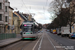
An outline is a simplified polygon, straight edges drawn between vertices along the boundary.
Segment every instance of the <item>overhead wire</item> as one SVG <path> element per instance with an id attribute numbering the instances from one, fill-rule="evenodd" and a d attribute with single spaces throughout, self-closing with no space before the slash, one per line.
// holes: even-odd
<path id="1" fill-rule="evenodd" d="M 31 14 L 24 1 L 22 0 L 21 0 L 23 4 L 26 8 L 27 9 L 29 14 Z"/>

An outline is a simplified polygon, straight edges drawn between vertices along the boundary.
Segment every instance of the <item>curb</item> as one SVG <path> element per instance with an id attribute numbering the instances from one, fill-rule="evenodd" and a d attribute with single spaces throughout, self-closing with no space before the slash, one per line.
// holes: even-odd
<path id="1" fill-rule="evenodd" d="M 4 44 L 0 44 L 0 48 L 4 47 L 17 42 L 21 40 L 22 39 L 17 39 L 17 40 L 10 42 L 8 42 Z"/>

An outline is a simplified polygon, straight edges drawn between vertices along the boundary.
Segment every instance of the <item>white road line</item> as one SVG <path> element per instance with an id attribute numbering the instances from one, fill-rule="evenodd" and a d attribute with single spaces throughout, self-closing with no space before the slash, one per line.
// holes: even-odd
<path id="1" fill-rule="evenodd" d="M 40 42 L 38 50 L 40 50 L 43 39 L 43 35 L 42 38 Z"/>
<path id="2" fill-rule="evenodd" d="M 54 45 L 47 35 L 46 35 L 50 43 L 51 43 L 55 50 L 56 50 L 56 49 Z"/>
<path id="3" fill-rule="evenodd" d="M 35 50 L 35 48 L 42 37 L 41 36 L 34 46 L 32 50 Z"/>

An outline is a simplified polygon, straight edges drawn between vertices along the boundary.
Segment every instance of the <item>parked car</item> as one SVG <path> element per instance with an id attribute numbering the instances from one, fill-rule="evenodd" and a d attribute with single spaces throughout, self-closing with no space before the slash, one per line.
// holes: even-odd
<path id="1" fill-rule="evenodd" d="M 40 31 L 37 32 L 40 33 Z"/>
<path id="2" fill-rule="evenodd" d="M 53 29 L 52 30 L 51 28 L 50 33 L 53 33 Z"/>
<path id="3" fill-rule="evenodd" d="M 43 31 L 40 32 L 43 33 Z"/>
<path id="4" fill-rule="evenodd" d="M 60 28 L 56 28 L 57 34 L 57 35 L 61 35 L 61 29 Z"/>
<path id="5" fill-rule="evenodd" d="M 75 32 L 69 34 L 69 38 L 75 38 Z"/>
<path id="6" fill-rule="evenodd" d="M 55 28 L 53 31 L 53 34 L 57 34 L 57 32 Z"/>
<path id="7" fill-rule="evenodd" d="M 70 32 L 70 27 L 68 26 L 66 27 L 61 27 L 61 35 L 62 37 L 67 36 L 69 36 Z"/>
<path id="8" fill-rule="evenodd" d="M 45 30 L 48 32 L 49 32 L 49 30 Z"/>

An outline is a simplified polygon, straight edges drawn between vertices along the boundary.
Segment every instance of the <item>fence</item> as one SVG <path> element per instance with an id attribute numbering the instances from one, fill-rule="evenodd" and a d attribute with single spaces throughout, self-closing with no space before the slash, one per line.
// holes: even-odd
<path id="1" fill-rule="evenodd" d="M 3 33 L 1 34 L 0 35 L 0 40 L 11 38 L 16 38 L 16 34 L 14 33 L 9 34 L 11 33 Z"/>

